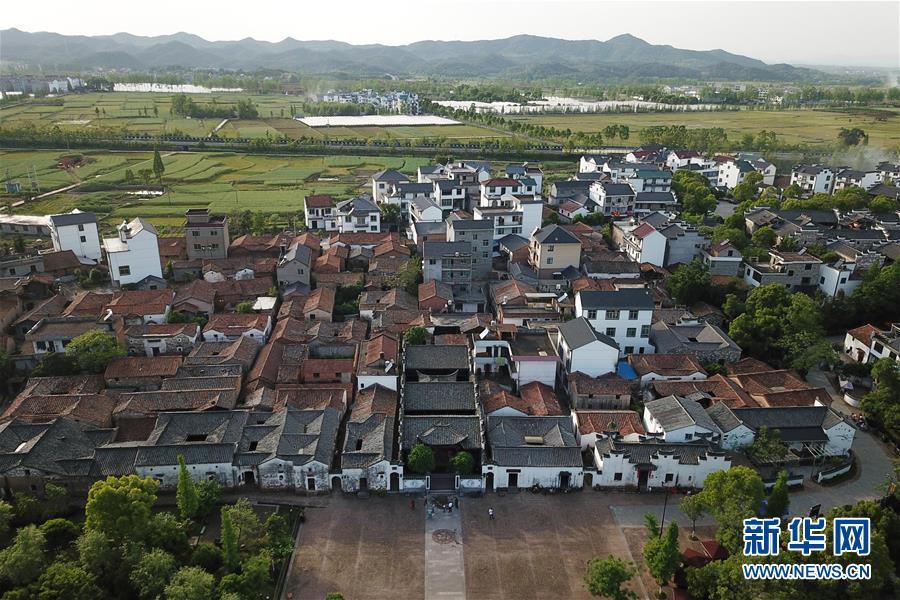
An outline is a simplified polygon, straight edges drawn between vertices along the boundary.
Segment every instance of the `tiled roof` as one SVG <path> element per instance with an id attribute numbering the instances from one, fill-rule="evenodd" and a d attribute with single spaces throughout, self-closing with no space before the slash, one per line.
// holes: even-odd
<path id="1" fill-rule="evenodd" d="M 407 416 L 402 419 L 402 444 L 404 448 L 411 448 L 419 441 L 430 446 L 456 446 L 466 450 L 481 450 L 481 424 L 478 416 L 461 416 L 451 415 L 429 416 Z"/>
<path id="2" fill-rule="evenodd" d="M 114 379 L 149 377 L 174 377 L 182 361 L 182 356 L 156 356 L 152 357 L 140 356 L 115 358 L 107 367 L 104 376 L 107 380 Z"/>
<path id="3" fill-rule="evenodd" d="M 630 395 L 634 387 L 634 382 L 622 378 L 614 373 L 610 373 L 597 378 L 593 378 L 579 371 L 576 371 L 569 375 L 569 384 L 572 388 L 573 392 L 578 395 L 593 395 L 597 396 L 608 395 Z"/>
<path id="4" fill-rule="evenodd" d="M 645 403 L 645 410 L 659 423 L 663 430 L 668 432 L 695 425 L 714 431 L 716 429 L 715 424 L 706 413 L 704 409 L 698 402 L 675 396 L 669 396 Z"/>
<path id="5" fill-rule="evenodd" d="M 570 417 L 489 417 L 487 424 L 487 436 L 490 447 L 490 462 L 501 466 L 546 467 L 570 467 L 582 465 L 581 452 L 572 430 L 573 426 Z"/>
<path id="6" fill-rule="evenodd" d="M 867 346 L 871 346 L 872 335 L 881 331 L 879 329 L 870 324 L 864 325 L 847 331 L 847 334 L 860 341 Z"/>
<path id="7" fill-rule="evenodd" d="M 404 368 L 410 370 L 430 370 L 434 369 L 441 370 L 469 369 L 469 356 L 467 348 L 453 345 L 428 345 L 416 346 L 410 345 L 405 348 Z"/>
<path id="8" fill-rule="evenodd" d="M 228 336 L 232 336 L 242 335 L 251 330 L 265 331 L 269 322 L 269 315 L 265 314 L 247 313 L 216 313 L 211 315 L 208 322 L 204 327 L 204 332 L 215 331 L 220 332 Z"/>
<path id="9" fill-rule="evenodd" d="M 636 372 L 641 376 L 653 373 L 665 376 L 687 376 L 697 373 L 705 374 L 704 369 L 694 357 L 686 354 L 632 354 L 629 360 Z"/>
<path id="10" fill-rule="evenodd" d="M 474 413 L 476 409 L 474 385 L 470 382 L 406 382 L 403 389 L 403 406 L 406 413 L 415 412 L 420 413 L 439 412 L 463 414 Z"/>
<path id="11" fill-rule="evenodd" d="M 606 434 L 614 432 L 622 436 L 637 434 L 643 435 L 646 433 L 640 417 L 636 412 L 627 410 L 578 410 L 576 413 L 579 431 L 581 435 L 595 434 Z"/>

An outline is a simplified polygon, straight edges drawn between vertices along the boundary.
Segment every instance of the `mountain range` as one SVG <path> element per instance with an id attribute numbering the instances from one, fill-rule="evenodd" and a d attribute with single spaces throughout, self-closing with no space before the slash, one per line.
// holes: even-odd
<path id="1" fill-rule="evenodd" d="M 771 81 L 792 81 L 814 79 L 823 74 L 814 70 L 783 64 L 767 64 L 759 60 L 719 50 L 697 51 L 652 44 L 626 33 L 604 42 L 593 40 L 576 41 L 527 35 L 485 41 L 422 41 L 400 46 L 358 45 L 335 41 L 301 41 L 290 38 L 274 43 L 247 38 L 236 41 L 209 41 L 189 33 L 147 37 L 123 33 L 100 36 L 77 36 L 7 29 L 0 31 L 0 55 L 5 63 L 21 63 L 46 70 L 63 69 L 127 69 L 136 70 L 178 68 L 196 69 L 213 68 L 242 70 L 273 69 L 308 74 L 342 74 L 379 77 L 384 75 L 407 76 L 485 77 L 529 79 L 551 78 L 574 79 L 589 77 L 620 79 L 672 78 Z"/>

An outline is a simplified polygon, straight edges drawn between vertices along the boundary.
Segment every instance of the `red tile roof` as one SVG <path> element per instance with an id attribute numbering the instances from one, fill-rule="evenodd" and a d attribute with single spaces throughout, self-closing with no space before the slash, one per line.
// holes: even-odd
<path id="1" fill-rule="evenodd" d="M 151 357 L 141 356 L 116 358 L 107 366 L 104 376 L 106 380 L 115 379 L 150 377 L 174 377 L 182 361 L 182 356 L 157 356 Z"/>
<path id="2" fill-rule="evenodd" d="M 328 208 L 334 206 L 334 198 L 329 195 L 309 195 L 305 197 L 305 203 L 308 208 Z"/>
<path id="3" fill-rule="evenodd" d="M 850 336 L 860 341 L 866 346 L 870 346 L 872 337 L 873 334 L 881 331 L 879 329 L 870 324 L 868 324 L 852 329 L 847 332 Z"/>
<path id="4" fill-rule="evenodd" d="M 637 373 L 642 376 L 651 373 L 655 373 L 666 376 L 688 376 L 698 372 L 705 374 L 704 370 L 697 360 L 692 355 L 674 354 L 641 354 L 631 355 L 630 362 Z"/>
<path id="5" fill-rule="evenodd" d="M 635 411 L 621 410 L 578 410 L 576 413 L 580 435 L 599 434 L 604 434 L 616 432 L 623 436 L 634 434 L 644 435 L 646 433 L 639 415 Z"/>

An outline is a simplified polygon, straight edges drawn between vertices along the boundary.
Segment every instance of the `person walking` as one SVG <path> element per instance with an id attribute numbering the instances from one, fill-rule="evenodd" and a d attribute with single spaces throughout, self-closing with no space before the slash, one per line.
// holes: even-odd
<path id="1" fill-rule="evenodd" d="M 448 507 L 449 511 L 448 512 L 452 513 L 453 511 L 453 506 L 454 504 L 452 498 L 451 498 L 448 503 Z"/>
<path id="2" fill-rule="evenodd" d="M 410 499 L 410 507 L 411 511 L 414 511 L 415 509 L 415 501 L 414 499 Z"/>
<path id="3" fill-rule="evenodd" d="M 489 518 L 490 520 L 494 520 L 495 519 L 495 515 L 493 507 L 489 508 Z"/>

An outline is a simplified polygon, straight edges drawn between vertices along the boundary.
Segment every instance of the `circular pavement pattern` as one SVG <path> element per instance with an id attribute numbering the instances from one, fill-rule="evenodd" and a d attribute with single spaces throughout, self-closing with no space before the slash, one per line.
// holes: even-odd
<path id="1" fill-rule="evenodd" d="M 432 534 L 433 541 L 439 544 L 450 544 L 456 542 L 456 533 L 454 530 L 444 529 L 438 529 L 440 530 L 435 530 Z"/>

